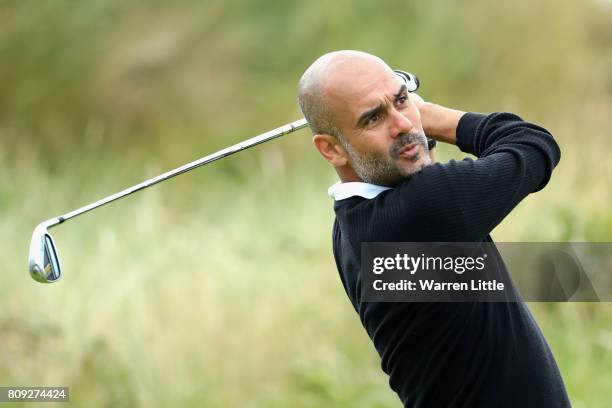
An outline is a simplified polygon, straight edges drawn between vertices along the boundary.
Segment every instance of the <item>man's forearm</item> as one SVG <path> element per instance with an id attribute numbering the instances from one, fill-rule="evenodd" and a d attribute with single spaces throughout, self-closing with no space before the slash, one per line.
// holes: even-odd
<path id="1" fill-rule="evenodd" d="M 425 102 L 418 105 L 420 113 L 423 130 L 427 136 L 434 139 L 445 143 L 456 144 L 456 132 L 459 121 L 465 112 L 448 108 L 432 103 Z"/>

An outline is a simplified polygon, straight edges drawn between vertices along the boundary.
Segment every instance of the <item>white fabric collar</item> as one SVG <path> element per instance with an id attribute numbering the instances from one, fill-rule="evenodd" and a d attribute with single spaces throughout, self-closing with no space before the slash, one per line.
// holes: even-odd
<path id="1" fill-rule="evenodd" d="M 355 196 L 359 196 L 368 199 L 374 198 L 379 194 L 384 191 L 391 189 L 390 187 L 381 186 L 373 184 L 361 182 L 348 182 L 344 183 L 338 182 L 328 188 L 328 194 L 336 201 L 346 199 Z"/>

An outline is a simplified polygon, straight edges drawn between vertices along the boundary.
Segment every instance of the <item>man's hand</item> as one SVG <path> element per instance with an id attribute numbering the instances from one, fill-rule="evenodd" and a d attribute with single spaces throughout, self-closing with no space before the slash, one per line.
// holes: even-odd
<path id="1" fill-rule="evenodd" d="M 456 144 L 456 130 L 460 119 L 465 113 L 465 112 L 444 107 L 436 104 L 425 102 L 419 95 L 412 93 L 410 96 L 420 112 L 422 126 L 426 136 L 445 143 Z"/>
<path id="2" fill-rule="evenodd" d="M 425 102 L 421 96 L 416 93 L 409 93 L 409 97 L 411 98 L 412 102 L 416 104 L 418 108 L 422 103 L 423 105 Z"/>

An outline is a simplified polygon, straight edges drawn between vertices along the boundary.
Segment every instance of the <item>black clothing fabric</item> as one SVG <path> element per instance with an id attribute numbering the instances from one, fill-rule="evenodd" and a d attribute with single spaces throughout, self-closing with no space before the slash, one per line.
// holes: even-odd
<path id="1" fill-rule="evenodd" d="M 334 256 L 344 288 L 381 358 L 382 369 L 389 375 L 389 383 L 406 407 L 569 407 L 570 403 L 554 357 L 525 303 L 387 303 L 361 302 L 361 242 L 471 242 L 492 241 L 489 234 L 524 197 L 545 187 L 560 157 L 560 149 L 548 131 L 509 113 L 480 114 L 468 113 L 461 118 L 457 130 L 457 145 L 462 151 L 475 155 L 477 160 L 468 159 L 431 164 L 390 190 L 385 191 L 372 199 L 353 197 L 337 201 L 333 204 L 336 215 L 333 230 Z"/>

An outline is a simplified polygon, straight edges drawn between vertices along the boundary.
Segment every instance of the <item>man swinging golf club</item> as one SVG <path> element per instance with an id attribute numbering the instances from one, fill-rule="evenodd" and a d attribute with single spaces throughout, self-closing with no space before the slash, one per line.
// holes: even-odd
<path id="1" fill-rule="evenodd" d="M 299 84 L 299 104 L 313 133 L 314 146 L 334 168 L 341 180 L 328 190 L 334 201 L 333 252 L 344 288 L 381 358 L 382 369 L 389 375 L 389 384 L 406 407 L 566 407 L 570 405 L 564 385 L 552 353 L 530 312 L 522 301 L 502 303 L 403 303 L 361 302 L 361 242 L 492 242 L 489 234 L 524 197 L 545 187 L 561 155 L 558 146 L 547 130 L 508 113 L 480 114 L 463 112 L 424 102 L 408 92 L 407 86 L 380 58 L 358 51 L 338 51 L 321 56 L 304 73 Z M 475 155 L 478 159 L 435 163 L 429 153 L 426 137 L 458 146 L 462 151 Z"/>

